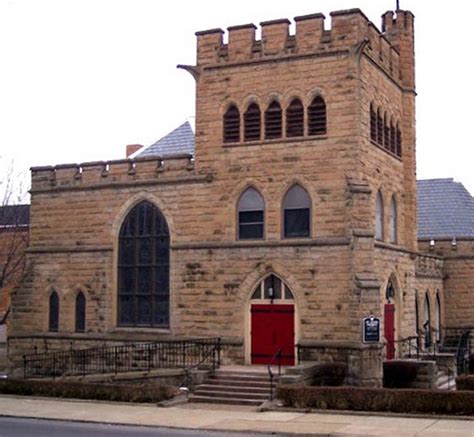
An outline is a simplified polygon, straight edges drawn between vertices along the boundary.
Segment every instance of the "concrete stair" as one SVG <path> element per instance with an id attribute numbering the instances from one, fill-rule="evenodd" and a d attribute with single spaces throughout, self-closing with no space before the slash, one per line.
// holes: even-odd
<path id="1" fill-rule="evenodd" d="M 213 403 L 237 405 L 259 406 L 270 397 L 270 384 L 268 374 L 261 372 L 234 371 L 218 370 L 215 374 L 208 377 L 201 385 L 197 386 L 193 393 L 189 398 L 189 402 Z"/>

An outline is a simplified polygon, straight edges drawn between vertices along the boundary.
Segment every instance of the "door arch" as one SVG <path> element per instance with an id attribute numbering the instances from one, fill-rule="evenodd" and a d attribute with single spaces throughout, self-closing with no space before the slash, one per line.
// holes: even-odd
<path id="1" fill-rule="evenodd" d="M 248 340 L 249 348 L 249 357 L 247 361 L 251 364 L 268 364 L 280 348 L 282 353 L 281 365 L 294 365 L 295 361 L 296 323 L 294 296 L 289 286 L 277 275 L 270 273 L 258 282 L 251 293 L 249 304 L 249 336 Z"/>

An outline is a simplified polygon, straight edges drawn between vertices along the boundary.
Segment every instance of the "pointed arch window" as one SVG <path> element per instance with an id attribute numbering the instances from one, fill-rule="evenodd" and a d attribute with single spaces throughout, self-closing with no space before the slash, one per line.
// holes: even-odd
<path id="1" fill-rule="evenodd" d="M 435 331 L 436 342 L 440 342 L 441 338 L 441 303 L 440 299 L 439 292 L 436 294 L 435 309 L 435 325 L 436 333 Z"/>
<path id="2" fill-rule="evenodd" d="M 306 237 L 310 236 L 310 220 L 311 200 L 306 190 L 298 184 L 294 184 L 287 192 L 283 200 L 283 223 L 284 221 L 283 232 L 284 238 L 293 238 Z"/>
<path id="3" fill-rule="evenodd" d="M 240 141 L 240 114 L 238 109 L 236 105 L 231 105 L 229 107 L 224 115 L 223 132 L 223 138 L 225 143 L 238 142 Z"/>
<path id="4" fill-rule="evenodd" d="M 380 108 L 377 111 L 377 143 L 382 146 L 383 146 L 383 140 L 384 130 L 382 114 Z"/>
<path id="5" fill-rule="evenodd" d="M 312 101 L 308 108 L 308 135 L 312 136 L 317 135 L 325 135 L 327 132 L 327 120 L 326 105 L 324 99 L 320 96 L 316 96 Z"/>
<path id="6" fill-rule="evenodd" d="M 304 110 L 303 105 L 300 99 L 294 98 L 286 110 L 286 137 L 296 137 L 304 135 Z"/>
<path id="7" fill-rule="evenodd" d="M 58 332 L 59 328 L 59 309 L 60 305 L 58 293 L 53 290 L 50 295 L 49 300 L 49 319 L 48 328 L 49 332 Z"/>
<path id="8" fill-rule="evenodd" d="M 383 219 L 384 215 L 383 210 L 383 199 L 380 190 L 377 193 L 376 197 L 375 214 L 375 236 L 376 240 L 383 241 L 384 233 Z"/>
<path id="9" fill-rule="evenodd" d="M 255 103 L 251 103 L 244 114 L 244 141 L 256 141 L 260 140 L 261 136 L 261 114 L 260 107 Z"/>
<path id="10" fill-rule="evenodd" d="M 80 332 L 82 333 L 86 331 L 86 299 L 83 292 L 79 292 L 76 297 L 75 308 L 75 332 Z"/>
<path id="11" fill-rule="evenodd" d="M 392 120 L 390 127 L 390 150 L 392 153 L 396 153 L 396 130 Z"/>
<path id="12" fill-rule="evenodd" d="M 169 301 L 170 237 L 167 223 L 162 213 L 150 202 L 144 201 L 134 207 L 126 217 L 121 227 L 119 237 L 118 294 L 118 326 L 124 326 L 169 327 Z"/>
<path id="13" fill-rule="evenodd" d="M 390 205 L 389 226 L 389 242 L 393 244 L 397 244 L 397 206 L 395 196 L 392 196 L 391 202 Z"/>
<path id="14" fill-rule="evenodd" d="M 371 102 L 370 107 L 370 139 L 375 142 L 377 141 L 377 118 L 376 113 L 374 107 L 374 106 Z"/>
<path id="15" fill-rule="evenodd" d="M 396 147 L 395 152 L 397 156 L 402 157 L 402 135 L 399 122 L 398 124 L 397 122 L 396 135 Z"/>
<path id="16" fill-rule="evenodd" d="M 276 101 L 272 101 L 269 106 L 265 113 L 265 139 L 274 139 L 282 137 L 282 110 L 280 104 Z"/>
<path id="17" fill-rule="evenodd" d="M 430 347 L 431 343 L 431 317 L 430 304 L 429 299 L 428 292 L 426 292 L 425 297 L 423 311 L 424 311 L 423 334 L 424 332 L 424 344 L 425 348 L 426 348 Z"/>
<path id="18" fill-rule="evenodd" d="M 264 236 L 264 204 L 263 197 L 255 188 L 251 187 L 246 189 L 240 198 L 237 206 L 238 220 L 238 240 L 253 239 L 262 239 Z"/>
<path id="19" fill-rule="evenodd" d="M 288 285 L 277 276 L 272 274 L 263 279 L 256 287 L 253 292 L 251 298 L 253 300 L 289 300 L 293 301 L 294 297 Z"/>
<path id="20" fill-rule="evenodd" d="M 388 116 L 386 112 L 384 115 L 384 147 L 386 150 L 390 150 L 390 126 Z"/>

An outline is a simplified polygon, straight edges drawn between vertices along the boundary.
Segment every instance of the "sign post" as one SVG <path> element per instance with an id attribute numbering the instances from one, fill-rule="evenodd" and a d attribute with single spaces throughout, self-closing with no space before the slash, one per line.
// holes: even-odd
<path id="1" fill-rule="evenodd" d="M 380 319 L 372 315 L 363 318 L 363 343 L 376 343 L 380 342 Z"/>

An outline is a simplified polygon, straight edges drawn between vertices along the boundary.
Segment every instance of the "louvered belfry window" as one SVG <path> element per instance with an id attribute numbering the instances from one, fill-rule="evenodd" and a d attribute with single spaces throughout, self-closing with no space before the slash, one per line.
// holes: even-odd
<path id="1" fill-rule="evenodd" d="M 385 149 L 390 150 L 390 130 L 388 118 L 386 113 L 384 116 L 384 145 Z"/>
<path id="2" fill-rule="evenodd" d="M 294 98 L 286 110 L 286 137 L 296 137 L 304 135 L 304 109 L 300 99 Z"/>
<path id="3" fill-rule="evenodd" d="M 380 109 L 378 109 L 377 114 L 377 142 L 379 145 L 383 145 L 383 132 L 384 134 L 383 125 L 383 120 Z"/>
<path id="4" fill-rule="evenodd" d="M 280 104 L 276 101 L 273 101 L 269 106 L 265 113 L 265 139 L 274 139 L 282 137 L 282 112 Z"/>
<path id="5" fill-rule="evenodd" d="M 149 202 L 143 200 L 131 210 L 122 224 L 119 237 L 118 274 L 118 326 L 169 327 L 170 238 L 168 228 L 165 218 L 159 210 Z"/>
<path id="6" fill-rule="evenodd" d="M 223 138 L 225 143 L 240 142 L 240 114 L 238 109 L 235 105 L 231 105 L 227 110 L 224 115 L 223 134 Z"/>
<path id="7" fill-rule="evenodd" d="M 244 141 L 256 141 L 260 140 L 261 136 L 261 114 L 260 107 L 255 103 L 251 103 L 244 114 Z"/>
<path id="8" fill-rule="evenodd" d="M 49 317 L 48 330 L 51 332 L 58 332 L 59 328 L 59 297 L 56 291 L 52 291 L 50 295 L 49 302 Z"/>
<path id="9" fill-rule="evenodd" d="M 327 122 L 326 105 L 324 99 L 320 96 L 316 96 L 311 103 L 308 108 L 308 135 L 312 136 L 317 135 L 322 135 L 326 134 L 327 130 Z"/>
<path id="10" fill-rule="evenodd" d="M 370 138 L 371 140 L 376 142 L 377 140 L 377 127 L 376 113 L 372 104 L 370 106 Z"/>
<path id="11" fill-rule="evenodd" d="M 76 297 L 75 316 L 75 332 L 85 332 L 86 328 L 86 300 L 83 292 L 79 292 Z"/>
<path id="12" fill-rule="evenodd" d="M 390 126 L 390 149 L 392 153 L 396 153 L 396 130 L 394 126 L 393 121 Z"/>
<path id="13" fill-rule="evenodd" d="M 402 156 L 402 136 L 399 123 L 398 125 L 397 123 L 396 136 L 396 155 L 400 157 Z"/>

